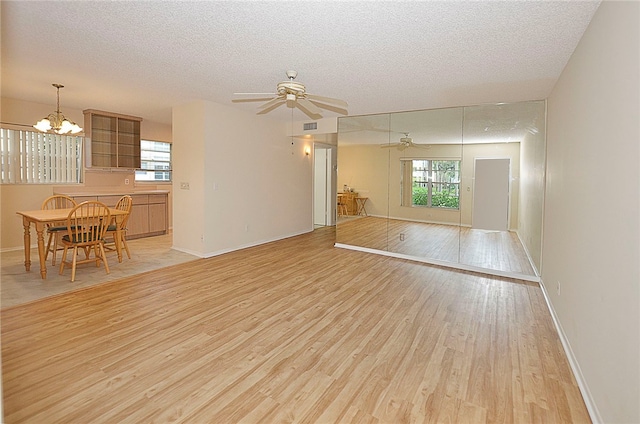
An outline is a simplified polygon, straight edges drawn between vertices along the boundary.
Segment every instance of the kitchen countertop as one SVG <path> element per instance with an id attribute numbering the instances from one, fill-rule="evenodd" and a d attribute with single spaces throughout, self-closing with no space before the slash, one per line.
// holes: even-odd
<path id="1" fill-rule="evenodd" d="M 170 190 L 125 190 L 127 189 L 119 190 L 110 189 L 108 190 L 97 190 L 75 191 L 55 190 L 53 194 L 60 194 L 70 196 L 93 196 L 132 195 L 138 195 L 161 194 L 168 194 Z"/>

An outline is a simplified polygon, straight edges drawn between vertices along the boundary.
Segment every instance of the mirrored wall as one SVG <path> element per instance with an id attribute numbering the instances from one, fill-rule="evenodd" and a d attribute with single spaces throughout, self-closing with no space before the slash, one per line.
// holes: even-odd
<path id="1" fill-rule="evenodd" d="M 338 118 L 338 215 L 335 245 L 472 270 L 489 271 L 493 274 L 535 279 L 540 268 L 541 235 L 545 161 L 545 101 L 533 101 L 358 116 Z"/>

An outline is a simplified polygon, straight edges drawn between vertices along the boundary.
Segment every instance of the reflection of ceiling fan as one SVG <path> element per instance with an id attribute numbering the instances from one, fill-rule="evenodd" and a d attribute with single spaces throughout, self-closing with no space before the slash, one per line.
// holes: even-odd
<path id="1" fill-rule="evenodd" d="M 264 114 L 286 103 L 289 108 L 297 107 L 312 119 L 318 119 L 322 117 L 322 112 L 320 108 L 326 109 L 344 115 L 348 114 L 347 109 L 347 103 L 341 100 L 307 93 L 304 84 L 294 81 L 297 75 L 297 71 L 287 71 L 286 74 L 289 80 L 278 83 L 276 93 L 234 93 L 234 95 L 247 96 L 262 96 L 252 98 L 238 99 L 232 100 L 235 102 L 242 102 L 270 100 L 258 108 L 257 114 Z M 263 96 L 275 96 L 270 99 Z"/>
<path id="2" fill-rule="evenodd" d="M 414 143 L 411 137 L 409 137 L 409 133 L 403 133 L 405 136 L 400 138 L 399 142 L 381 145 L 382 148 L 388 148 L 395 147 L 399 150 L 403 150 L 407 148 L 413 147 L 417 148 L 428 149 L 431 147 L 427 145 L 422 145 Z"/>

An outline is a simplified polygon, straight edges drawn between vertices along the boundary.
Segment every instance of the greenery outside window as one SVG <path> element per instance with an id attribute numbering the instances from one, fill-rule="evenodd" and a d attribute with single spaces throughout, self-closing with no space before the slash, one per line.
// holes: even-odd
<path id="1" fill-rule="evenodd" d="M 141 140 L 141 170 L 136 170 L 135 177 L 135 181 L 164 182 L 171 182 L 171 143 L 158 141 Z"/>
<path id="2" fill-rule="evenodd" d="M 0 183 L 5 184 L 65 184 L 81 182 L 82 174 L 82 153 L 83 137 L 75 135 L 63 135 L 44 133 L 3 124 L 0 130 Z"/>
<path id="3" fill-rule="evenodd" d="M 402 206 L 415 206 L 437 208 L 459 209 L 460 185 L 460 160 L 446 160 L 409 159 L 401 160 L 402 178 Z"/>

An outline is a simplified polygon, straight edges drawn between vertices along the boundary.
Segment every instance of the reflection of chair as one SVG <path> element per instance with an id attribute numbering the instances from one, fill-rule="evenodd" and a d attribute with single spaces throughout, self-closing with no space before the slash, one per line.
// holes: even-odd
<path id="1" fill-rule="evenodd" d="M 111 218 L 111 214 L 107 206 L 100 202 L 96 201 L 88 201 L 80 204 L 71 210 L 67 218 L 67 234 L 62 237 L 61 241 L 64 246 L 63 257 L 61 262 L 59 274 L 63 274 L 65 266 L 72 266 L 71 282 L 75 280 L 76 265 L 95 261 L 98 268 L 101 260 L 104 262 L 105 269 L 108 275 L 109 270 L 104 248 L 103 239 Z M 78 260 L 78 248 L 82 248 L 85 252 L 86 256 L 85 260 Z M 72 258 L 71 262 L 67 261 L 67 252 L 69 248 L 73 248 Z M 92 247 L 95 253 L 95 258 L 89 258 L 89 254 Z"/>
<path id="2" fill-rule="evenodd" d="M 338 195 L 337 200 L 337 210 L 338 216 L 346 215 L 348 214 L 347 209 L 346 203 L 344 202 L 344 198 L 342 195 Z"/>
<path id="3" fill-rule="evenodd" d="M 125 247 L 128 258 L 131 259 L 130 251 L 126 241 L 126 233 L 127 229 L 126 226 L 131 212 L 132 204 L 132 197 L 128 195 L 125 195 L 120 198 L 115 207 L 118 210 L 126 211 L 127 213 L 119 224 L 121 234 L 120 245 Z M 115 250 L 115 241 L 117 227 L 118 223 L 112 223 L 108 228 L 105 237 L 111 237 L 111 240 L 105 240 L 105 249 L 110 250 Z"/>
<path id="4" fill-rule="evenodd" d="M 52 265 L 55 266 L 56 262 L 56 253 L 59 249 L 58 246 L 60 239 L 67 231 L 66 221 L 61 222 L 56 222 L 47 225 L 48 239 L 45 255 L 45 262 L 50 251 L 52 253 Z M 46 198 L 41 207 L 42 210 L 63 209 L 72 208 L 76 206 L 76 202 L 70 197 L 63 195 L 54 195 Z"/>

